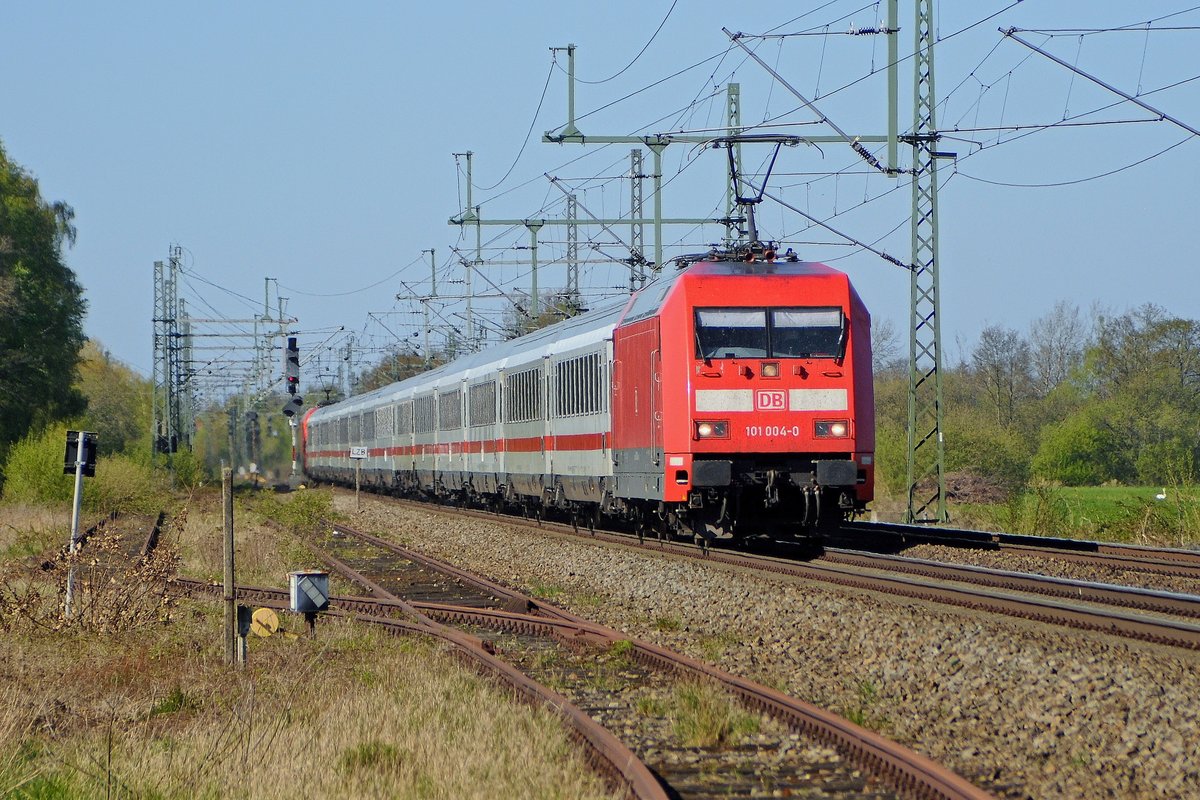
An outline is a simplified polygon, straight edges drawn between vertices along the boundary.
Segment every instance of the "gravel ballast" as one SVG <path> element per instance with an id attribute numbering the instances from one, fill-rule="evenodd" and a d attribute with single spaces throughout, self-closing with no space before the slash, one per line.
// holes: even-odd
<path id="1" fill-rule="evenodd" d="M 1200 581 L 1192 578 L 1119 568 L 1105 565 L 1081 563 L 1057 559 L 1049 555 L 1042 556 L 1022 554 L 1006 551 L 993 551 L 951 547 L 942 545 L 922 544 L 905 550 L 901 555 L 906 557 L 1052 576 L 1066 579 L 1118 584 L 1179 593 L 1200 594 Z"/>
<path id="2" fill-rule="evenodd" d="M 814 583 L 743 572 L 718 565 L 659 555 L 651 544 L 636 550 L 541 534 L 496 521 L 465 518 L 363 498 L 362 512 L 354 512 L 353 495 L 337 494 L 334 505 L 355 524 L 513 586 L 592 619 L 764 683 L 838 713 L 924 753 L 999 796 L 1049 798 L 1172 798 L 1200 796 L 1200 766 L 1194 756 L 1200 735 L 1200 654 Z"/>

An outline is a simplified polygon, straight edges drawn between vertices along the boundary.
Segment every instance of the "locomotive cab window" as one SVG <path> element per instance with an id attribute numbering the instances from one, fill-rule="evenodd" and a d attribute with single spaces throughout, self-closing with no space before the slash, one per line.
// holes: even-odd
<path id="1" fill-rule="evenodd" d="M 737 358 L 766 357 L 768 353 L 767 317 L 765 309 L 696 309 L 696 334 L 697 354 L 699 358 Z"/>
<path id="2" fill-rule="evenodd" d="M 845 326 L 841 308 L 789 308 L 791 309 L 771 309 L 770 333 L 772 356 L 800 358 L 839 358 L 843 356 L 845 341 Z"/>
<path id="3" fill-rule="evenodd" d="M 769 309 L 717 308 L 696 310 L 695 323 L 696 357 L 702 359 L 725 358 L 840 358 L 844 355 L 846 326 L 841 308 L 775 308 Z"/>

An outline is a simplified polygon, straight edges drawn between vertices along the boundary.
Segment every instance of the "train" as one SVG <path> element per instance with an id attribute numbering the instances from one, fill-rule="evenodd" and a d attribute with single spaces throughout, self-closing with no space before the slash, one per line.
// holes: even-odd
<path id="1" fill-rule="evenodd" d="M 874 410 L 869 313 L 845 273 L 762 245 L 744 252 L 717 251 L 683 257 L 631 295 L 371 392 L 308 411 L 300 421 L 302 469 L 310 480 L 366 487 L 401 495 L 540 516 L 558 515 L 593 526 L 603 520 L 662 537 L 692 537 L 698 542 L 762 535 L 809 536 L 865 511 L 874 494 Z"/>

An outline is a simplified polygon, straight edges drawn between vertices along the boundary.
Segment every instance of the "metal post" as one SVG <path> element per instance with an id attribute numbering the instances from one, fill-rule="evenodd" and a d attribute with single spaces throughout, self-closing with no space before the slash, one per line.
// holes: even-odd
<path id="1" fill-rule="evenodd" d="M 898 151 L 898 99 L 899 23 L 898 0 L 888 0 L 888 33 L 887 37 L 888 69 L 888 104 L 887 165 L 893 176 L 899 176 Z"/>
<path id="2" fill-rule="evenodd" d="M 563 49 L 567 50 L 568 60 L 567 76 L 568 82 L 568 120 L 562 135 L 579 137 L 580 133 L 575 123 L 575 44 L 568 44 L 566 48 L 556 47 L 551 47 L 550 50 L 555 53 Z"/>
<path id="3" fill-rule="evenodd" d="M 289 418 L 289 425 L 291 433 L 291 450 L 292 454 L 291 467 L 291 472 L 290 476 L 293 480 L 297 474 L 297 434 L 298 422 L 295 414 Z"/>
<path id="4" fill-rule="evenodd" d="M 224 611 L 224 624 L 226 659 L 229 666 L 237 662 L 237 623 L 234 557 L 233 477 L 232 469 L 225 468 L 222 472 L 223 513 L 224 585 L 223 589 Z"/>
<path id="5" fill-rule="evenodd" d="M 644 260 L 643 184 L 645 177 L 643 167 L 643 151 L 639 148 L 633 148 L 630 154 L 631 158 L 630 175 L 631 179 L 630 192 L 630 267 L 629 288 L 631 293 L 644 284 L 645 276 L 643 268 Z"/>
<path id="6" fill-rule="evenodd" d="M 743 173 L 742 160 L 742 147 L 740 142 L 734 144 L 734 162 L 736 170 L 735 181 L 727 182 L 726 193 L 726 202 L 725 245 L 728 249 L 741 239 L 740 228 L 731 220 L 739 209 L 736 197 L 741 195 L 741 182 Z M 726 111 L 727 135 L 734 136 L 742 133 L 740 107 L 740 83 L 729 83 L 727 87 L 727 107 Z"/>
<path id="7" fill-rule="evenodd" d="M 661 272 L 663 261 L 663 253 L 662 230 L 663 221 L 662 206 L 662 153 L 667 144 L 648 144 L 654 156 L 654 222 L 655 244 L 655 261 L 653 267 L 654 272 Z"/>
<path id="8" fill-rule="evenodd" d="M 568 221 L 566 259 L 568 271 L 566 293 L 573 302 L 577 300 L 579 288 L 578 221 L 577 196 L 572 193 L 567 196 L 566 208 Z"/>
<path id="9" fill-rule="evenodd" d="M 539 316 L 538 275 L 538 232 L 543 225 L 541 221 L 530 220 L 525 223 L 530 233 L 531 265 L 531 283 L 530 318 L 531 324 Z"/>
<path id="10" fill-rule="evenodd" d="M 73 502 L 69 551 L 70 557 L 68 565 L 68 571 L 64 607 L 66 617 L 71 618 L 73 611 L 73 606 L 75 575 L 74 555 L 79 551 L 79 525 L 81 509 L 84 461 L 86 456 L 84 436 L 84 432 L 80 430 L 76 449 L 76 453 Z"/>
<path id="11" fill-rule="evenodd" d="M 361 459 L 355 459 L 355 503 L 356 511 L 361 511 L 360 496 L 360 483 Z"/>
<path id="12" fill-rule="evenodd" d="M 476 338 L 473 315 L 473 274 L 475 266 L 482 263 L 481 252 L 481 228 L 476 220 L 476 259 L 474 263 L 465 263 L 466 312 L 467 337 L 471 351 L 478 351 L 479 347 Z"/>
<path id="13" fill-rule="evenodd" d="M 424 365 L 427 370 L 431 366 L 430 338 L 429 298 L 422 298 L 423 314 L 423 336 L 424 358 Z"/>
<path id="14" fill-rule="evenodd" d="M 907 441 L 907 500 L 906 521 L 911 522 L 944 522 L 947 518 L 944 479 L 944 453 L 940 345 L 940 299 L 938 283 L 938 242 L 936 144 L 938 137 L 935 116 L 933 29 L 933 0 L 917 0 L 914 69 L 914 120 L 912 136 L 913 160 L 910 295 L 910 370 Z M 923 489 L 920 484 L 931 479 L 934 485 Z"/>
<path id="15" fill-rule="evenodd" d="M 431 278 L 431 297 L 437 297 L 436 269 L 435 256 L 435 249 L 431 247 L 428 251 L 430 256 Z"/>
<path id="16" fill-rule="evenodd" d="M 169 369 L 168 380 L 171 387 L 169 417 L 173 444 L 177 447 L 182 439 L 181 430 L 182 424 L 180 388 L 182 384 L 180 346 L 178 294 L 178 277 L 182 262 L 182 247 L 178 245 L 171 245 L 166 278 L 166 299 L 168 306 L 168 322 L 169 332 L 167 346 L 169 357 Z"/>

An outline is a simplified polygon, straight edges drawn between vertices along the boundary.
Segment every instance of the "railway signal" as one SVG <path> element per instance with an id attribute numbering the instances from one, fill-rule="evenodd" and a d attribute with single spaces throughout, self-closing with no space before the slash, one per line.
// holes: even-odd
<path id="1" fill-rule="evenodd" d="M 300 413 L 303 406 L 303 397 L 296 395 L 285 403 L 282 409 L 282 413 L 289 418 Z"/>
<path id="2" fill-rule="evenodd" d="M 70 430 L 67 434 L 64 462 L 64 474 L 73 474 L 75 478 L 71 524 L 70 553 L 75 554 L 79 548 L 79 524 L 82 494 L 82 477 L 95 477 L 96 450 L 98 437 L 96 433 Z M 74 591 L 74 559 L 69 564 L 64 606 L 65 616 L 71 617 Z"/>
<path id="3" fill-rule="evenodd" d="M 299 382 L 299 351 L 296 337 L 288 337 L 285 355 L 285 373 L 287 392 L 294 395 L 297 393 Z"/>

